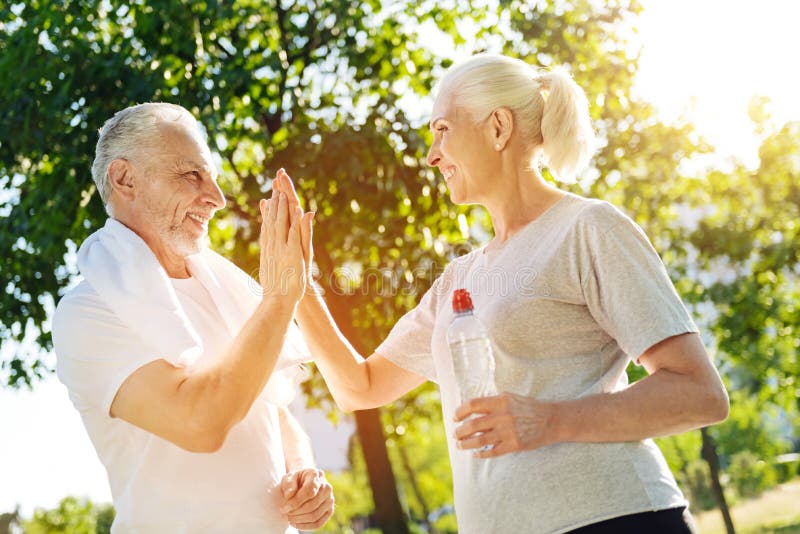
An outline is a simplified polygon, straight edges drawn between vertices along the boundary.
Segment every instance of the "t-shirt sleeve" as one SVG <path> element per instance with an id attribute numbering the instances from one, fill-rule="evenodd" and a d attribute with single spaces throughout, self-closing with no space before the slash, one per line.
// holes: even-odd
<path id="1" fill-rule="evenodd" d="M 437 382 L 437 375 L 432 353 L 432 337 L 435 321 L 441 276 L 434 283 L 415 308 L 406 313 L 394 326 L 387 337 L 374 352 L 384 357 L 393 363 L 405 369 L 425 377 L 433 382 Z"/>
<path id="2" fill-rule="evenodd" d="M 641 228 L 623 214 L 617 212 L 609 229 L 592 233 L 588 243 L 590 264 L 582 278 L 583 291 L 587 306 L 598 324 L 612 337 L 616 340 L 622 350 L 638 365 L 640 356 L 652 346 L 670 337 L 698 330 L 676 291 L 663 263 Z"/>
<path id="3" fill-rule="evenodd" d="M 147 363 L 163 358 L 155 350 L 125 327 L 115 315 L 97 298 L 90 295 L 66 297 L 59 303 L 53 318 L 53 337 L 56 356 L 56 370 L 58 378 L 67 388 L 72 401 L 78 411 L 97 410 L 110 416 L 110 407 L 121 385 L 132 373 Z"/>

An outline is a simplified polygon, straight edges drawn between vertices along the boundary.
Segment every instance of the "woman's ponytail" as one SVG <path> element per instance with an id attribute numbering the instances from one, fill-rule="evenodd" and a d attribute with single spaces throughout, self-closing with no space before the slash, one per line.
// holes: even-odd
<path id="1" fill-rule="evenodd" d="M 544 101 L 541 123 L 541 131 L 545 163 L 554 175 L 563 180 L 571 180 L 589 161 L 595 148 L 595 137 L 589 114 L 587 97 L 583 91 L 563 69 L 554 69 L 537 77 Z"/>

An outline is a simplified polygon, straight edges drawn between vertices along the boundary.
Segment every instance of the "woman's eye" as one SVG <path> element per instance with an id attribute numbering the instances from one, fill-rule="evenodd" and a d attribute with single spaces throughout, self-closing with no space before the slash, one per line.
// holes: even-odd
<path id="1" fill-rule="evenodd" d="M 188 173 L 186 173 L 187 175 L 199 180 L 200 179 L 202 178 L 199 172 L 197 171 L 191 171 Z"/>

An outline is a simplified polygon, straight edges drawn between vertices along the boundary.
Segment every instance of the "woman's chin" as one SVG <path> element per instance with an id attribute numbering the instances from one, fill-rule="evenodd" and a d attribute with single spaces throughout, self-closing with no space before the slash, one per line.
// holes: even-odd
<path id="1" fill-rule="evenodd" d="M 462 205 L 467 203 L 462 192 L 457 190 L 450 189 L 449 194 L 450 192 L 450 199 L 453 204 L 458 205 Z"/>

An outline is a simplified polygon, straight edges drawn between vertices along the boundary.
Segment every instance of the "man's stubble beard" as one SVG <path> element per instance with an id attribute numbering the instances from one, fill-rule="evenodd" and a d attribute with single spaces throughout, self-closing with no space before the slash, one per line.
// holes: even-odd
<path id="1" fill-rule="evenodd" d="M 164 241 L 170 243 L 178 254 L 184 257 L 199 253 L 208 245 L 208 237 L 205 233 L 199 237 L 195 237 L 188 233 L 182 224 L 174 225 L 169 226 L 162 234 Z"/>
<path id="2" fill-rule="evenodd" d="M 184 226 L 187 222 L 185 218 L 176 222 L 169 215 L 165 215 L 161 210 L 161 206 L 150 197 L 145 204 L 145 209 L 156 223 L 162 243 L 170 245 L 174 252 L 183 257 L 199 253 L 207 245 L 208 239 L 207 232 L 199 237 L 194 237 Z"/>

